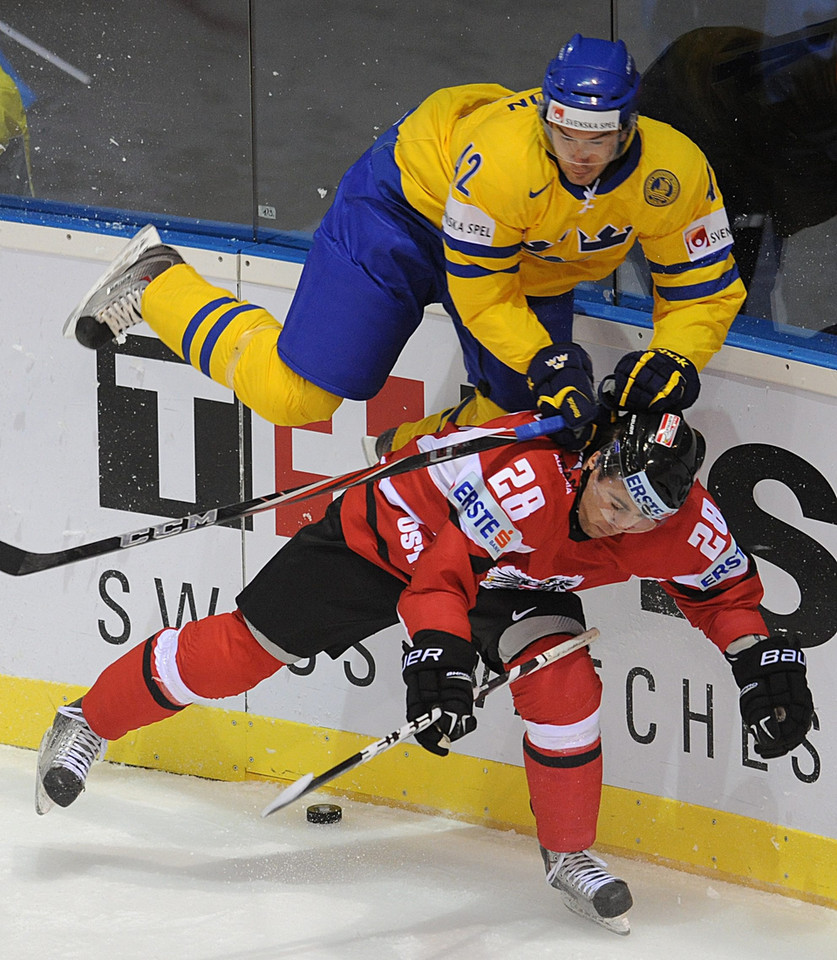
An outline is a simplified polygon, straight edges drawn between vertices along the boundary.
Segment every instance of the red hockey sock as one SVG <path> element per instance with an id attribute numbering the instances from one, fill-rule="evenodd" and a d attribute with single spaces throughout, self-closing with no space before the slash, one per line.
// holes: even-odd
<path id="1" fill-rule="evenodd" d="M 179 630 L 165 629 L 136 647 L 105 669 L 83 699 L 84 716 L 93 731 L 108 740 L 116 740 L 128 732 L 169 717 L 197 698 L 219 699 L 245 692 L 282 667 L 283 663 L 262 648 L 246 625 L 240 610 L 187 623 Z M 158 642 L 164 649 L 164 653 L 157 650 Z M 166 667 L 160 670 L 161 659 Z"/>
<path id="2" fill-rule="evenodd" d="M 516 709 L 525 721 L 549 724 L 573 724 L 591 715 L 599 707 L 601 696 L 601 681 L 596 673 L 588 650 L 583 648 L 511 684 L 511 691 Z M 507 669 L 555 646 L 564 640 L 570 639 L 570 635 L 554 635 L 541 638 L 528 646 L 507 665 Z"/>
<path id="3" fill-rule="evenodd" d="M 581 649 L 515 682 L 511 688 L 516 708 L 529 729 L 523 741 L 524 759 L 532 809 L 535 816 L 539 841 L 545 847 L 558 853 L 587 849 L 595 839 L 602 780 L 601 744 L 597 714 L 601 698 L 601 684 L 587 649 Z M 538 654 L 569 637 L 560 635 L 543 637 L 526 647 L 508 667 Z"/>
<path id="4" fill-rule="evenodd" d="M 156 639 L 155 635 L 132 649 L 104 670 L 91 688 L 83 698 L 83 710 L 85 718 L 93 731 L 108 740 L 117 740 L 128 732 L 164 719 L 183 709 L 182 705 L 173 702 L 163 694 L 153 677 L 153 646 Z"/>
<path id="5" fill-rule="evenodd" d="M 240 610 L 186 623 L 179 632 L 176 658 L 177 668 L 184 684 L 192 693 L 201 698 L 218 699 L 239 694 L 251 689 L 263 680 L 277 672 L 284 664 L 260 645 L 246 624 Z"/>
<path id="6" fill-rule="evenodd" d="M 601 795 L 602 773 L 601 742 L 572 751 L 556 751 L 534 748 L 526 735 L 523 742 L 525 765 L 532 809 L 536 820 L 538 840 L 547 849 L 559 852 L 567 852 L 587 849 L 594 843 Z"/>

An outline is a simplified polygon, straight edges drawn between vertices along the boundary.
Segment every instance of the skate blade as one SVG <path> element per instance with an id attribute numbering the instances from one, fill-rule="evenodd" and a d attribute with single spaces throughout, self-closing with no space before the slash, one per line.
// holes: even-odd
<path id="1" fill-rule="evenodd" d="M 54 802 L 47 794 L 43 786 L 43 774 L 46 772 L 41 770 L 41 753 L 47 740 L 51 733 L 53 727 L 49 727 L 43 736 L 39 747 L 35 797 L 35 807 L 37 815 L 44 815 L 50 811 L 54 806 Z"/>
<path id="2" fill-rule="evenodd" d="M 151 223 L 144 227 L 132 238 L 93 286 L 81 300 L 65 322 L 62 332 L 65 338 L 74 339 L 76 326 L 79 318 L 84 314 L 84 309 L 91 297 L 148 248 L 162 243 L 158 231 Z"/>
<path id="3" fill-rule="evenodd" d="M 561 899 L 565 906 L 573 913 L 585 919 L 593 922 L 620 936 L 627 936 L 631 933 L 630 923 L 626 914 L 612 918 L 601 917 L 592 907 L 586 909 L 573 899 L 566 898 L 562 895 Z"/>

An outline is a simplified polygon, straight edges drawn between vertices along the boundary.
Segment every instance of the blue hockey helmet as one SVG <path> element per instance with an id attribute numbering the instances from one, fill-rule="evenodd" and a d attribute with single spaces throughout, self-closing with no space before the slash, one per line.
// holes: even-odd
<path id="1" fill-rule="evenodd" d="M 558 54 L 548 65 L 543 84 L 543 120 L 581 130 L 620 131 L 631 132 L 635 124 L 640 75 L 623 41 L 614 42 L 575 35 L 561 49 Z"/>

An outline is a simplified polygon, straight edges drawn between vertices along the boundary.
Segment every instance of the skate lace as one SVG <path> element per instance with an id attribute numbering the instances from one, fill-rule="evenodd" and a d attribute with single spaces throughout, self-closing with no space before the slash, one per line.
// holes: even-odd
<path id="1" fill-rule="evenodd" d="M 68 706 L 58 708 L 58 713 L 78 723 L 76 729 L 70 728 L 67 732 L 65 741 L 59 746 L 52 764 L 62 766 L 74 772 L 81 780 L 85 779 L 94 760 L 103 756 L 108 743 L 93 732 L 87 724 L 80 707 L 76 706 Z"/>
<path id="2" fill-rule="evenodd" d="M 130 327 L 142 321 L 141 306 L 142 295 L 147 282 L 120 295 L 99 312 L 99 319 L 107 324 L 116 335 L 120 335 Z"/>
<path id="3" fill-rule="evenodd" d="M 591 898 L 600 888 L 608 883 L 613 882 L 615 878 L 604 869 L 606 863 L 587 851 L 559 854 L 558 858 L 548 872 L 546 878 L 550 885 L 557 877 L 583 894 L 586 898 Z"/>

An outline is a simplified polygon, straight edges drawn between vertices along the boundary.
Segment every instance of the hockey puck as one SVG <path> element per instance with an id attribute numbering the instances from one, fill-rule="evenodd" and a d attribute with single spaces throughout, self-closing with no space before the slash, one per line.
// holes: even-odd
<path id="1" fill-rule="evenodd" d="M 114 340 L 114 335 L 107 325 L 99 322 L 92 316 L 83 316 L 78 318 L 75 330 L 75 336 L 78 342 L 84 346 L 97 351 Z"/>
<path id="2" fill-rule="evenodd" d="M 307 809 L 307 821 L 311 823 L 322 824 L 328 824 L 340 822 L 342 818 L 342 811 L 341 807 L 335 804 L 325 803 L 310 805 Z"/>

